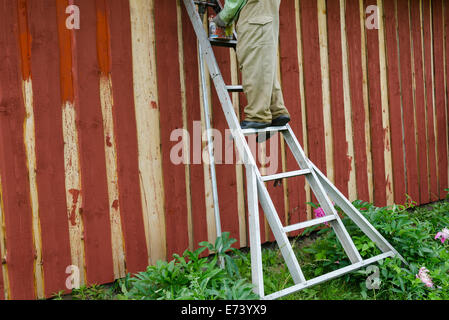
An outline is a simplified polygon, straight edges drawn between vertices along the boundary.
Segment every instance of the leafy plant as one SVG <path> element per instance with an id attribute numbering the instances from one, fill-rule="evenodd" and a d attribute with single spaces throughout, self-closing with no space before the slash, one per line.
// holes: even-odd
<path id="1" fill-rule="evenodd" d="M 238 300 L 259 298 L 253 292 L 253 287 L 247 280 L 240 277 L 237 265 L 229 254 L 231 252 L 238 254 L 237 250 L 230 248 L 235 239 L 229 239 L 229 233 L 224 233 L 222 237 L 217 238 L 215 244 L 204 242 L 200 243 L 201 247 L 193 252 L 186 250 L 182 256 L 175 254 L 173 260 L 169 262 L 159 261 L 153 266 L 149 266 L 145 272 L 138 273 L 133 277 L 128 276 L 123 280 L 121 288 L 125 298 L 129 299 L 172 300 L 202 300 L 233 299 Z M 200 255 L 208 248 L 214 257 L 200 257 Z M 220 268 L 218 260 L 223 259 L 226 265 L 225 269 Z"/>

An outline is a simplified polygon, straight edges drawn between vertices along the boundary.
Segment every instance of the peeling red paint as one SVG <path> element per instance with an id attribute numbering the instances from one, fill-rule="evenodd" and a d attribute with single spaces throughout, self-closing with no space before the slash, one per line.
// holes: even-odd
<path id="1" fill-rule="evenodd" d="M 18 0 L 18 12 L 19 30 L 19 34 L 21 57 L 21 62 L 22 76 L 24 80 L 25 80 L 31 77 L 30 63 L 31 55 L 31 35 L 29 31 L 28 22 L 28 17 L 26 0 Z"/>
<path id="2" fill-rule="evenodd" d="M 110 33 L 108 23 L 108 19 L 105 0 L 95 0 L 96 7 L 97 21 L 97 50 L 98 62 L 102 75 L 108 75 L 111 70 L 110 45 Z"/>
<path id="3" fill-rule="evenodd" d="M 158 109 L 158 105 L 155 101 L 151 101 L 151 108 L 154 109 Z"/>
<path id="4" fill-rule="evenodd" d="M 111 137 L 108 135 L 106 138 L 106 144 L 108 147 L 112 147 L 113 146 L 111 141 Z"/>
<path id="5" fill-rule="evenodd" d="M 69 192 L 72 196 L 73 197 L 72 204 L 71 212 L 69 218 L 70 221 L 72 226 L 76 226 L 76 208 L 78 203 L 80 192 L 80 190 L 74 189 L 70 189 Z"/>
<path id="6" fill-rule="evenodd" d="M 118 210 L 119 206 L 119 200 L 114 200 L 113 205 L 112 203 L 112 208 L 116 210 Z"/>
<path id="7" fill-rule="evenodd" d="M 72 67 L 72 53 L 71 34 L 71 30 L 67 29 L 66 24 L 66 17 L 67 19 L 66 10 L 67 6 L 69 5 L 68 0 L 56 0 L 57 15 L 58 25 L 58 29 L 60 60 L 60 75 L 61 97 L 62 103 L 69 102 L 73 102 L 74 98 L 73 80 Z"/>

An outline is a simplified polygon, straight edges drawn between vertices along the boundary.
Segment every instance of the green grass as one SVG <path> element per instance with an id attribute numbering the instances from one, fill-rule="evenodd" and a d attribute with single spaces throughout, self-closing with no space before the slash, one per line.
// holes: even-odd
<path id="1" fill-rule="evenodd" d="M 380 208 L 357 200 L 353 203 L 373 225 L 395 248 L 406 260 L 409 265 L 405 265 L 397 258 L 384 260 L 374 264 L 378 269 L 378 289 L 368 289 L 366 285 L 367 278 L 374 274 L 364 268 L 282 298 L 288 300 L 404 300 L 449 299 L 449 240 L 443 244 L 434 238 L 437 232 L 449 226 L 449 201 L 445 200 L 417 208 L 411 200 L 405 205 Z M 111 286 L 96 286 L 75 290 L 69 298 L 86 300 L 133 299 L 191 299 L 202 300 L 225 299 L 254 299 L 258 298 L 251 292 L 251 275 L 250 254 L 247 249 L 237 250 L 230 248 L 234 240 L 226 233 L 223 238 L 219 238 L 215 244 L 201 243 L 199 249 L 193 252 L 187 251 L 181 256 L 175 255 L 171 262 L 158 262 L 155 266 L 151 266 L 144 272 L 118 280 Z M 313 227 L 304 231 L 302 235 L 292 239 L 292 246 L 307 280 L 350 264 L 334 233 L 328 228 Z M 268 244 L 262 249 L 265 295 L 293 286 L 293 282 L 279 250 L 275 244 Z M 348 218 L 342 218 L 344 223 L 362 257 L 367 258 L 382 253 Z M 416 277 L 421 266 L 427 268 L 434 284 L 432 288 L 426 287 L 422 281 Z M 205 249 L 213 254 L 209 257 L 200 258 L 201 254 Z M 225 260 L 227 268 L 221 269 L 218 262 L 220 258 Z M 55 299 L 67 298 L 59 294 L 55 295 Z"/>

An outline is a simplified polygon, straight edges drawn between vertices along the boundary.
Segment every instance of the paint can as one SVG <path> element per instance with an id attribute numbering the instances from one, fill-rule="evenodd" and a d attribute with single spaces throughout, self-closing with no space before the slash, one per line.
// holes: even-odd
<path id="1" fill-rule="evenodd" d="M 219 27 L 213 20 L 216 16 L 212 15 L 209 18 L 209 36 L 211 39 L 224 40 L 232 40 L 233 38 L 233 25 L 229 26 L 230 27 L 223 28 Z"/>

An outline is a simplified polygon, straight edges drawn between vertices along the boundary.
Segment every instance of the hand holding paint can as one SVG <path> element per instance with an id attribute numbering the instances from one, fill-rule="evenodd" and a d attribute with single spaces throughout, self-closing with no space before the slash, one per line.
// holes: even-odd
<path id="1" fill-rule="evenodd" d="M 215 16 L 211 15 L 209 18 L 209 36 L 211 39 L 226 40 L 232 40 L 233 38 L 233 25 L 227 26 L 229 27 L 223 28 L 219 27 L 214 21 Z"/>

